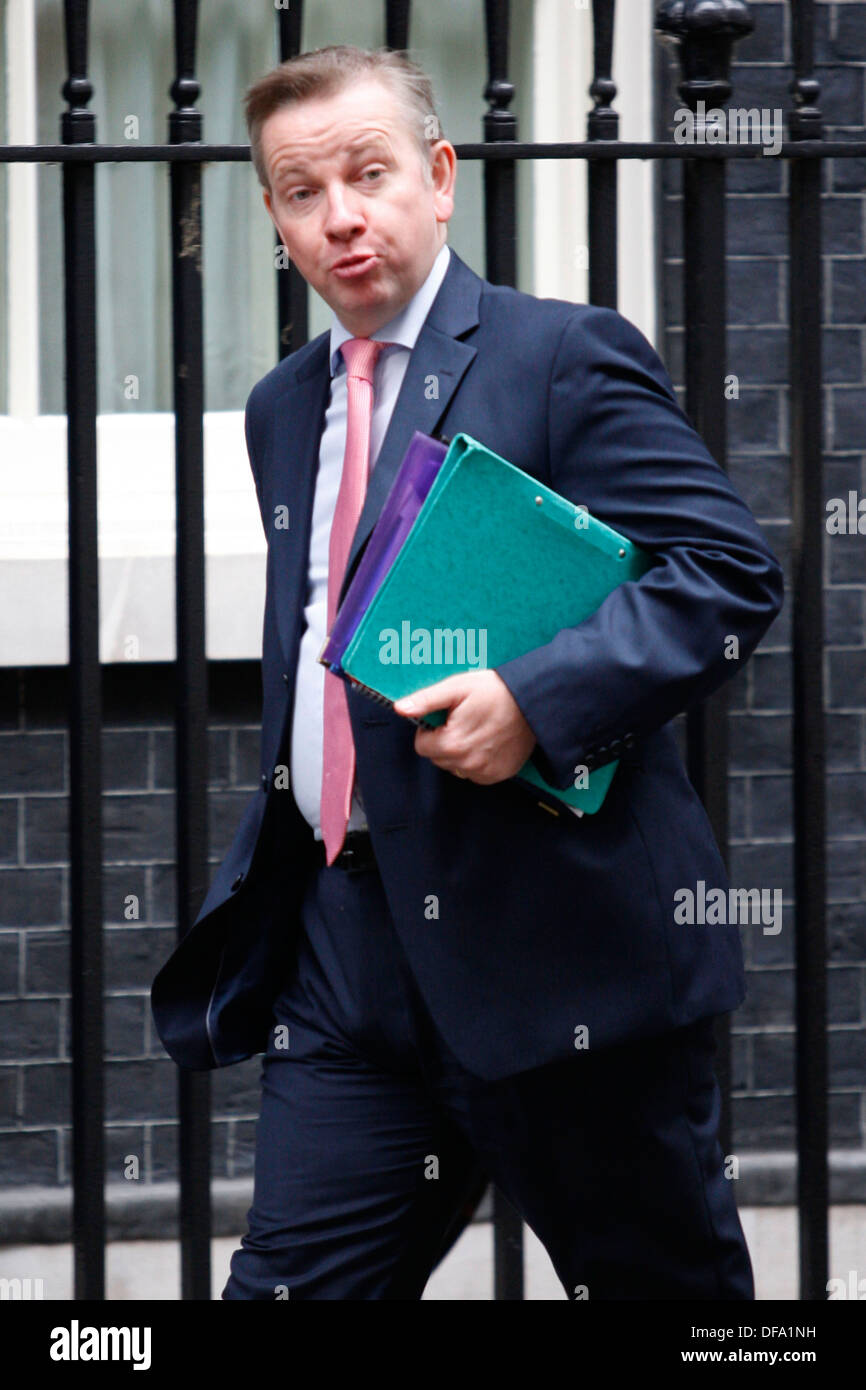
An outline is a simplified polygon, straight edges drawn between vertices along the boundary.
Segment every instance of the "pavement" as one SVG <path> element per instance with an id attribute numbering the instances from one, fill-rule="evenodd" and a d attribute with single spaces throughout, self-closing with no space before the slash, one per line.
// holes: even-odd
<path id="1" fill-rule="evenodd" d="M 797 1213 L 794 1207 L 741 1207 L 740 1215 L 752 1259 L 758 1300 L 796 1300 L 798 1279 Z M 108 1242 L 106 1268 L 108 1301 L 179 1299 L 179 1249 L 176 1241 L 143 1240 Z M 492 1299 L 492 1228 L 487 1221 L 472 1223 L 428 1282 L 422 1301 L 482 1301 Z M 30 1284 L 44 1299 L 70 1301 L 73 1284 L 72 1246 L 68 1244 L 0 1247 L 0 1279 L 42 1279 L 42 1285 Z M 863 1279 L 862 1299 L 866 1299 L 866 1205 L 837 1205 L 830 1208 L 830 1277 L 843 1280 L 846 1290 L 854 1291 Z M 545 1250 L 532 1231 L 524 1227 L 525 1300 L 530 1301 L 567 1301 Z M 239 1243 L 239 1237 L 215 1238 L 212 1244 L 212 1298 L 218 1299 L 228 1276 L 230 1256 Z"/>

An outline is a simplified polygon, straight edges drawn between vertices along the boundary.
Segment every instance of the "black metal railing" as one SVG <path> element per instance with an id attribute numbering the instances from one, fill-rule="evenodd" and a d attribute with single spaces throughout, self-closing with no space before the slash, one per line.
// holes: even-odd
<path id="1" fill-rule="evenodd" d="M 101 162 L 156 161 L 170 165 L 177 542 L 176 592 L 177 930 L 183 936 L 200 907 L 207 885 L 207 681 L 205 625 L 203 482 L 202 165 L 249 159 L 248 146 L 203 144 L 195 64 L 198 0 L 173 0 L 177 58 L 167 141 L 164 145 L 99 145 L 88 101 L 88 0 L 64 0 L 68 74 L 59 145 L 0 147 L 0 161 L 63 164 L 69 511 L 70 822 L 75 1298 L 104 1299 L 105 1215 L 99 617 L 96 482 L 96 309 L 95 166 Z M 795 814 L 797 1121 L 800 1297 L 826 1298 L 828 1243 L 824 747 L 822 691 L 822 603 L 821 160 L 866 155 L 866 143 L 824 141 L 813 62 L 814 0 L 790 0 L 794 68 L 788 136 L 777 156 L 789 165 L 790 347 L 793 569 L 793 755 Z M 617 306 L 617 168 L 622 159 L 682 160 L 687 411 L 716 459 L 725 467 L 726 161 L 764 157 L 760 145 L 619 141 L 612 64 L 615 0 L 593 0 L 594 68 L 586 141 L 538 144 L 518 141 L 509 70 L 509 0 L 484 0 L 488 69 L 482 143 L 456 146 L 459 159 L 484 161 L 486 275 L 494 282 L 516 284 L 518 161 L 550 158 L 587 160 L 590 302 Z M 731 95 L 730 65 L 734 44 L 754 26 L 744 0 L 662 0 L 656 11 L 656 31 L 677 48 L 683 77 L 679 90 L 687 108 L 722 107 Z M 210 1298 L 210 1075 L 179 1073 L 182 1296 Z M 726 689 L 688 715 L 689 772 L 705 804 L 724 858 L 728 858 Z M 522 1223 L 501 1194 L 494 1192 L 495 1298 L 523 1297 Z M 278 355 L 294 351 L 307 340 L 307 289 L 294 266 L 278 270 Z M 303 3 L 276 9 L 275 52 L 282 60 L 302 50 Z M 385 42 L 395 49 L 409 45 L 411 0 L 385 0 Z M 718 1068 L 724 1099 L 722 1138 L 730 1148 L 730 1069 L 728 1028 L 721 1028 Z"/>

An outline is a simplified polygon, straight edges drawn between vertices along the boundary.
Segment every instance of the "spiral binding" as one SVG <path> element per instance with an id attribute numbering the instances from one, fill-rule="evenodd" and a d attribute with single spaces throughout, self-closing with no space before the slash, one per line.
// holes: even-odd
<path id="1" fill-rule="evenodd" d="M 380 704 L 393 709 L 393 701 L 379 692 L 362 683 L 349 675 L 348 679 L 351 685 L 357 690 L 369 698 Z M 412 723 L 419 726 L 424 723 L 423 719 L 406 715 L 406 718 Z"/>

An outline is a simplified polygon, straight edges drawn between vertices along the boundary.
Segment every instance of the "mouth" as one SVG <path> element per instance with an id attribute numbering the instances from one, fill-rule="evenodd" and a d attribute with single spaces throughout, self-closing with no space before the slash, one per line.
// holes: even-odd
<path id="1" fill-rule="evenodd" d="M 352 279 L 359 278 L 370 271 L 379 261 L 378 254 L 360 254 L 347 255 L 332 266 L 332 273 L 341 279 Z"/>

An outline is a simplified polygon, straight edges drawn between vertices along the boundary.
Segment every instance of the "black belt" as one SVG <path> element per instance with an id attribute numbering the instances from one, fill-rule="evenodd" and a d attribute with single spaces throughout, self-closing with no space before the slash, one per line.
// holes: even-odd
<path id="1" fill-rule="evenodd" d="M 367 831 L 352 831 L 347 833 L 342 850 L 330 867 L 339 868 L 349 872 L 358 872 L 377 868 L 370 835 Z M 316 840 L 315 847 L 318 865 L 324 866 L 326 862 L 326 852 L 324 840 Z"/>

